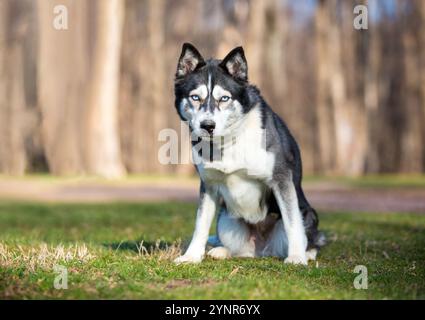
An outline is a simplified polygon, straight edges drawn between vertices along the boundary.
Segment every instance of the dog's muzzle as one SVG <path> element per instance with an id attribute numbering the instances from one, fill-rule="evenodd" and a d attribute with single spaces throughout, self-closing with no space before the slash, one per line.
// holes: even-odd
<path id="1" fill-rule="evenodd" d="M 210 120 L 205 120 L 200 123 L 200 127 L 201 129 L 207 131 L 211 136 L 213 133 L 216 125 L 214 121 Z"/>

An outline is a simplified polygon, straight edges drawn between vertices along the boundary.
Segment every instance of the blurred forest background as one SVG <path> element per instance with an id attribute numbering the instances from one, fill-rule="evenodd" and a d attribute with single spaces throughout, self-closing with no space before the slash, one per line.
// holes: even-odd
<path id="1" fill-rule="evenodd" d="M 356 176 L 371 173 L 423 173 L 425 169 L 425 0 L 374 0 L 364 1 L 330 0 L 214 0 L 0 0 L 0 173 L 15 175 L 37 172 L 49 172 L 56 175 L 72 175 L 89 174 L 112 177 L 135 173 L 193 173 L 192 165 L 161 165 L 157 159 L 157 150 L 165 142 L 157 141 L 160 129 L 174 128 L 180 132 L 180 123 L 174 109 L 173 80 L 177 61 L 183 41 L 195 44 L 204 56 L 222 57 L 235 46 L 244 45 L 248 59 L 250 81 L 259 86 L 268 103 L 284 118 L 301 146 L 305 173 Z M 368 30 L 354 30 L 354 5 L 365 4 L 369 9 Z M 55 5 L 64 5 L 68 10 L 68 30 L 56 30 L 53 26 Z"/>

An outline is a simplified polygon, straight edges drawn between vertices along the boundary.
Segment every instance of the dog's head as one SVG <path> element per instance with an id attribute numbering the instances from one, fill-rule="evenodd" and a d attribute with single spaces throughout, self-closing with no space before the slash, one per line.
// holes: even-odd
<path id="1" fill-rule="evenodd" d="M 248 79 L 247 75 L 248 69 L 242 46 L 235 48 L 222 60 L 209 59 L 205 60 L 192 44 L 184 43 L 178 63 L 175 81 L 175 105 L 182 120 L 187 121 L 192 132 L 199 137 L 225 136 L 231 134 L 234 128 L 249 110 Z"/>

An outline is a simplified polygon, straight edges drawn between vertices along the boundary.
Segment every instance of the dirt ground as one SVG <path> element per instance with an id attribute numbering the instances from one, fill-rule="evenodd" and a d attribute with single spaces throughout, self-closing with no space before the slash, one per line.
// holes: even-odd
<path id="1" fill-rule="evenodd" d="M 197 201 L 198 185 L 197 180 L 189 181 L 169 181 L 141 182 L 135 181 L 128 183 L 109 183 L 83 180 L 59 181 L 55 182 L 40 180 L 1 179 L 0 184 L 0 199 L 7 200 L 64 202 L 107 202 L 126 201 L 133 202 L 156 201 Z M 425 188 L 378 188 L 352 187 L 331 183 L 306 183 L 304 187 L 307 196 L 311 204 L 319 211 L 353 211 L 376 212 L 402 212 L 425 213 Z"/>

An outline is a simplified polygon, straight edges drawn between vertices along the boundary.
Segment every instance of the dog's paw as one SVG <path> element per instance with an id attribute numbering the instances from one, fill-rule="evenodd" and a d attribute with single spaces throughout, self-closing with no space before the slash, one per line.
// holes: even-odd
<path id="1" fill-rule="evenodd" d="M 202 256 L 183 255 L 178 257 L 173 261 L 176 264 L 181 264 L 190 263 L 195 264 L 199 263 L 203 260 L 203 256 Z"/>
<path id="2" fill-rule="evenodd" d="M 284 261 L 284 263 L 290 264 L 303 265 L 307 265 L 307 258 L 304 254 L 304 256 L 298 255 L 290 255 L 292 256 L 288 256 Z"/>
<path id="3" fill-rule="evenodd" d="M 230 251 L 226 248 L 222 246 L 218 247 L 216 247 L 210 250 L 207 254 L 209 256 L 215 259 L 223 260 L 224 259 L 230 258 Z"/>
<path id="4" fill-rule="evenodd" d="M 307 260 L 314 260 L 312 261 L 316 260 L 317 255 L 318 251 L 318 250 L 314 248 L 312 249 L 311 249 L 307 251 L 306 250 L 306 254 Z"/>

